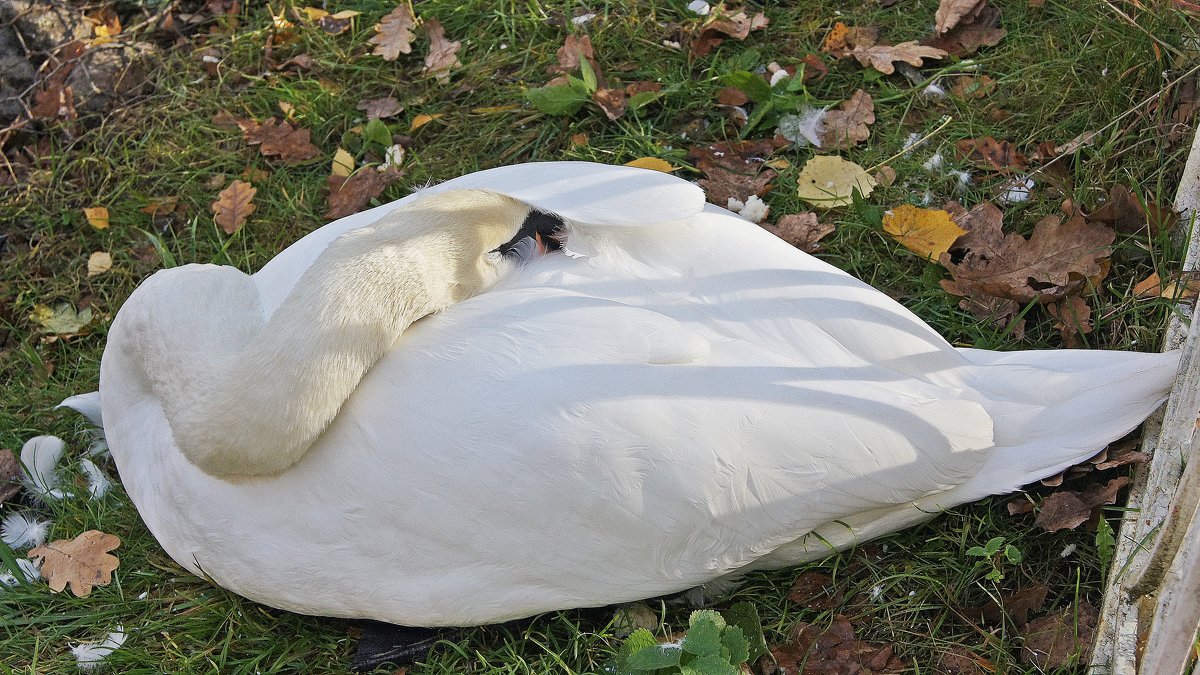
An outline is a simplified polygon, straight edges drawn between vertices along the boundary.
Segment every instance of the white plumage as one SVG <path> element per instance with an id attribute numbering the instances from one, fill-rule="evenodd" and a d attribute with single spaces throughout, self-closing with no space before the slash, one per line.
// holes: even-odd
<path id="1" fill-rule="evenodd" d="M 298 612 L 428 626 L 490 623 L 559 608 L 600 605 L 677 592 L 741 570 L 791 565 L 928 518 L 942 509 L 1021 486 L 1078 462 L 1136 426 L 1165 396 L 1176 370 L 1177 355 L 1084 351 L 997 353 L 952 347 L 918 318 L 881 293 L 704 200 L 695 185 L 655 172 L 582 163 L 541 163 L 474 173 L 323 227 L 291 246 L 252 277 L 207 265 L 160 271 L 130 298 L 114 322 L 102 365 L 100 401 L 105 432 L 126 489 L 161 546 L 181 565 L 255 601 Z M 369 368 L 312 446 L 281 472 L 202 470 L 190 461 L 205 450 L 180 448 L 164 410 L 193 399 L 205 410 L 205 379 L 263 340 L 282 340 L 262 328 L 307 314 L 296 298 L 332 274 L 344 300 L 338 326 L 314 325 L 287 337 L 288 354 L 273 365 L 279 375 L 224 391 L 225 410 L 246 405 L 267 429 L 278 415 L 305 415 L 329 396 L 313 373 L 347 368 L 335 344 L 317 369 L 306 363 L 309 334 L 327 341 L 398 301 L 358 278 L 341 235 L 369 226 L 381 232 L 418 216 L 390 213 L 425 196 L 459 188 L 494 190 L 565 218 L 567 254 L 553 253 L 505 273 L 497 283 L 412 325 Z M 456 243 L 417 237 L 405 242 L 433 267 Z M 245 431 L 248 458 L 272 452 L 274 437 Z M 219 417 L 187 423 L 236 437 L 243 432 Z M 65 402 L 99 419 L 94 394 Z"/>

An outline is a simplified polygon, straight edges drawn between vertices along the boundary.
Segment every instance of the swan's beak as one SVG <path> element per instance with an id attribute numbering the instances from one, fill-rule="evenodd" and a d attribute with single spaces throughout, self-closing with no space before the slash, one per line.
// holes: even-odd
<path id="1" fill-rule="evenodd" d="M 536 254 L 539 256 L 546 255 L 551 250 L 545 241 L 544 241 L 540 232 L 535 232 L 534 239 L 536 246 Z"/>

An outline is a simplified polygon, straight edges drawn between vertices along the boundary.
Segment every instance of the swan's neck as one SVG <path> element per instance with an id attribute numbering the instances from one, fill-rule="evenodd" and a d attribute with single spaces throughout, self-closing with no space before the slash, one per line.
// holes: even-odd
<path id="1" fill-rule="evenodd" d="M 492 193 L 471 193 L 474 201 L 441 210 L 401 209 L 372 226 L 349 232 L 335 240 L 301 278 L 279 308 L 265 321 L 258 315 L 255 329 L 239 329 L 223 348 L 203 359 L 203 373 L 193 369 L 186 381 L 156 387 L 179 449 L 202 470 L 221 477 L 277 474 L 298 461 L 333 420 L 366 373 L 413 322 L 482 291 L 496 281 L 505 263 L 489 251 L 517 231 L 529 210 L 521 203 Z M 454 203 L 446 192 L 434 204 Z"/>

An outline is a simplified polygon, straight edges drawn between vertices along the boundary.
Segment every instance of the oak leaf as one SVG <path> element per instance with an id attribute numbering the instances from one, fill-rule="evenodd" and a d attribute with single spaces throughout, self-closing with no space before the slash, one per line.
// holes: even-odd
<path id="1" fill-rule="evenodd" d="M 1007 31 L 999 25 L 1000 19 L 999 11 L 985 4 L 980 4 L 979 9 L 975 14 L 962 21 L 946 33 L 937 33 L 922 40 L 920 44 L 945 50 L 952 55 L 961 57 L 972 54 L 981 48 L 998 44 L 1006 35 Z"/>
<path id="2" fill-rule="evenodd" d="M 908 205 L 901 205 L 886 213 L 883 218 L 883 229 L 905 247 L 926 259 L 935 259 L 947 252 L 966 231 L 955 222 L 947 211 L 936 209 L 926 209 Z"/>
<path id="3" fill-rule="evenodd" d="M 325 217 L 329 219 L 336 219 L 358 212 L 372 199 L 379 196 L 386 188 L 405 174 L 399 167 L 391 166 L 382 171 L 371 168 L 364 168 L 347 178 L 334 175 L 328 176 L 327 185 L 329 189 L 328 208 Z"/>
<path id="4" fill-rule="evenodd" d="M 947 52 L 938 48 L 923 46 L 914 41 L 910 41 L 894 45 L 875 45 L 868 47 L 857 46 L 850 52 L 859 62 L 863 67 L 870 67 L 884 74 L 891 74 L 895 72 L 894 62 L 901 61 L 917 67 L 923 66 L 923 59 L 940 59 L 946 56 Z"/>
<path id="5" fill-rule="evenodd" d="M 1120 476 L 1103 485 L 1097 485 L 1085 491 L 1060 491 L 1047 496 L 1043 501 L 1034 525 L 1050 532 L 1066 529 L 1074 529 L 1090 519 L 1095 509 L 1101 506 L 1115 503 L 1119 491 L 1132 481 L 1128 476 Z"/>
<path id="6" fill-rule="evenodd" d="M 214 221 L 228 234 L 232 234 L 241 229 L 249 215 L 256 209 L 256 205 L 251 203 L 258 189 L 250 184 L 241 180 L 234 180 L 223 190 L 218 194 L 218 198 L 212 203 L 210 207 L 214 214 Z"/>
<path id="7" fill-rule="evenodd" d="M 764 167 L 764 159 L 787 143 L 770 139 L 758 141 L 724 141 L 691 148 L 688 155 L 697 169 L 705 175 L 698 183 L 705 191 L 710 202 L 726 208 L 730 198 L 746 202 L 751 195 L 762 196 L 770 189 L 770 184 L 777 174 L 774 170 Z"/>
<path id="8" fill-rule="evenodd" d="M 437 19 L 427 19 L 425 23 L 426 33 L 430 43 L 428 52 L 424 60 L 424 67 L 421 74 L 434 76 L 440 82 L 445 82 L 449 80 L 451 69 L 461 67 L 462 63 L 457 59 L 457 53 L 461 46 L 461 41 L 451 41 L 446 38 L 444 29 Z"/>
<path id="9" fill-rule="evenodd" d="M 820 223 L 816 213 L 808 212 L 796 214 L 788 214 L 781 217 L 775 225 L 763 225 L 764 228 L 790 244 L 808 253 L 816 253 L 823 248 L 819 242 L 823 238 L 835 230 L 834 224 Z"/>
<path id="10" fill-rule="evenodd" d="M 390 96 L 380 98 L 360 101 L 357 106 L 357 109 L 366 113 L 368 120 L 375 119 L 382 119 L 394 116 L 403 111 L 404 107 L 400 104 L 398 100 Z"/>
<path id="11" fill-rule="evenodd" d="M 724 11 L 714 11 L 709 14 L 700 33 L 692 43 L 691 50 L 695 56 L 705 56 L 727 38 L 745 40 L 752 31 L 764 28 L 769 24 L 769 19 L 761 12 L 749 17 L 743 10 L 732 13 Z"/>
<path id="12" fill-rule="evenodd" d="M 1094 638 L 1099 612 L 1087 602 L 1081 602 L 1076 608 L 1068 607 L 1030 622 L 1022 633 L 1023 643 L 1021 658 L 1023 662 L 1037 666 L 1039 671 L 1046 672 L 1077 663 L 1085 663 Z"/>
<path id="13" fill-rule="evenodd" d="M 1079 337 L 1092 332 L 1091 319 L 1091 309 L 1086 300 L 1076 295 L 1069 295 L 1061 300 L 1047 305 L 1047 310 L 1055 320 L 1054 328 L 1062 334 L 1064 347 L 1075 348 L 1082 346 Z"/>
<path id="14" fill-rule="evenodd" d="M 962 139 L 955 143 L 956 150 L 959 156 L 983 168 L 991 168 L 1004 173 L 1009 173 L 1011 169 L 1021 170 L 1027 167 L 1025 156 L 1009 141 L 999 141 L 990 135 L 974 139 Z"/>
<path id="15" fill-rule="evenodd" d="M 261 154 L 266 157 L 275 157 L 286 163 L 301 163 L 317 157 L 321 152 L 311 143 L 310 131 L 306 129 L 295 129 L 289 123 L 270 118 L 264 124 L 250 119 L 239 119 L 235 121 L 242 130 L 245 140 L 252 145 L 259 145 Z"/>
<path id="16" fill-rule="evenodd" d="M 870 132 L 869 127 L 875 120 L 874 108 L 871 96 L 862 89 L 857 89 L 848 100 L 842 102 L 838 109 L 827 112 L 824 118 L 820 138 L 820 148 L 823 150 L 848 148 L 868 139 Z"/>
<path id="17" fill-rule="evenodd" d="M 938 9 L 935 14 L 935 29 L 937 33 L 944 34 L 953 28 L 965 19 L 969 21 L 979 14 L 985 4 L 985 0 L 940 0 Z"/>
<path id="18" fill-rule="evenodd" d="M 112 572 L 119 567 L 119 559 L 108 552 L 118 547 L 122 541 L 117 537 L 97 530 L 89 530 L 70 540 L 59 540 L 32 549 L 27 554 L 30 559 L 42 558 L 41 573 L 54 593 L 61 592 L 69 585 L 73 594 L 78 597 L 88 596 L 94 586 L 103 586 L 112 582 Z"/>
<path id="19" fill-rule="evenodd" d="M 396 61 L 400 54 L 409 54 L 412 50 L 411 44 L 415 37 L 412 29 L 416 25 L 416 20 L 408 3 L 403 3 L 394 9 L 375 26 L 377 33 L 368 42 L 375 45 L 373 53 L 388 61 Z"/>
<path id="20" fill-rule="evenodd" d="M 841 22 L 837 22 L 827 35 L 820 49 L 821 52 L 830 53 L 840 57 L 845 55 L 856 47 L 870 47 L 877 44 L 880 32 L 879 27 L 851 27 Z"/>

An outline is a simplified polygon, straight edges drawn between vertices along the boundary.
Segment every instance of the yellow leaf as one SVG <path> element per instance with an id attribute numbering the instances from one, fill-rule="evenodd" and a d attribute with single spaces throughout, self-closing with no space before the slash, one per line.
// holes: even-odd
<path id="1" fill-rule="evenodd" d="M 315 22 L 331 14 L 328 11 L 320 8 L 308 6 L 303 8 L 302 10 L 309 20 Z"/>
<path id="2" fill-rule="evenodd" d="M 780 170 L 785 170 L 790 168 L 791 166 L 790 162 L 786 159 L 782 158 L 778 158 L 765 162 L 765 165 L 773 169 Z"/>
<path id="3" fill-rule="evenodd" d="M 353 10 L 342 10 L 331 15 L 331 18 L 341 20 L 349 19 L 360 15 L 361 12 Z"/>
<path id="4" fill-rule="evenodd" d="M 472 108 L 470 112 L 478 114 L 492 114 L 514 110 L 520 108 L 520 106 L 515 104 L 508 105 Z"/>
<path id="5" fill-rule="evenodd" d="M 414 131 L 431 122 L 444 116 L 441 112 L 437 114 L 422 114 L 418 115 L 413 119 L 410 127 L 410 131 Z"/>
<path id="6" fill-rule="evenodd" d="M 886 232 L 908 249 L 928 259 L 935 259 L 943 253 L 947 252 L 956 240 L 967 232 L 955 223 L 948 212 L 938 209 L 925 209 L 909 205 L 901 205 L 888 212 L 883 218 L 883 226 Z"/>
<path id="7" fill-rule="evenodd" d="M 85 207 L 83 211 L 88 222 L 96 229 L 105 229 L 109 227 L 109 213 L 106 207 L 98 206 L 100 207 Z"/>
<path id="8" fill-rule="evenodd" d="M 104 273 L 111 269 L 113 262 L 110 254 L 103 251 L 98 251 L 92 253 L 89 257 L 87 265 L 87 277 L 93 277 Z"/>
<path id="9" fill-rule="evenodd" d="M 798 197 L 817 207 L 827 209 L 851 204 L 853 192 L 856 188 L 863 198 L 869 196 L 878 183 L 859 165 L 836 156 L 814 156 L 803 167 L 798 177 Z"/>
<path id="10" fill-rule="evenodd" d="M 277 105 L 281 111 L 285 114 L 285 119 L 289 121 L 293 120 L 295 113 L 295 109 L 293 105 L 285 101 L 279 101 Z"/>
<path id="11" fill-rule="evenodd" d="M 642 157 L 624 164 L 627 166 L 658 171 L 668 173 L 675 171 L 678 167 L 674 166 L 662 159 L 651 157 Z"/>
<path id="12" fill-rule="evenodd" d="M 35 304 L 29 318 L 41 327 L 42 334 L 68 336 L 78 334 L 93 318 L 92 310 L 87 308 L 77 312 L 70 303 L 61 303 L 52 309 L 46 305 Z"/>
<path id="13" fill-rule="evenodd" d="M 342 177 L 349 177 L 355 168 L 355 161 L 352 155 L 344 149 L 339 147 L 335 153 L 332 164 L 331 171 L 331 175 Z"/>

